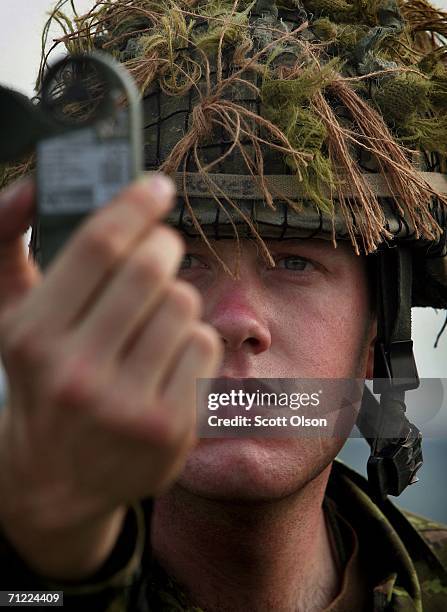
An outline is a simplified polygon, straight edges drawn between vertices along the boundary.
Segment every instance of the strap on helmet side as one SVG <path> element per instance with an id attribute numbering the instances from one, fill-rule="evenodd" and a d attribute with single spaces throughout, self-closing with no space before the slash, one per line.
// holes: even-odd
<path id="1" fill-rule="evenodd" d="M 413 344 L 411 337 L 412 254 L 409 248 L 401 245 L 381 250 L 377 255 L 377 320 L 378 330 L 375 348 L 373 392 L 380 394 L 380 405 L 365 389 L 365 396 L 357 423 L 358 427 L 369 443 L 371 451 L 367 466 L 368 479 L 372 494 L 379 501 L 384 501 L 389 494 L 397 496 L 409 485 L 417 481 L 416 472 L 422 466 L 421 434 L 417 427 L 409 422 L 405 414 L 405 391 L 415 389 L 420 385 L 413 352 Z"/>

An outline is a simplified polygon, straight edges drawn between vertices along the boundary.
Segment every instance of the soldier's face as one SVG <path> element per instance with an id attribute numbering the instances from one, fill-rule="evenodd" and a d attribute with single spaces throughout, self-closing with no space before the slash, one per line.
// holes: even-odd
<path id="1" fill-rule="evenodd" d="M 370 310 L 367 274 L 364 259 L 355 255 L 350 245 L 342 243 L 335 249 L 330 241 L 312 240 L 271 241 L 267 244 L 276 263 L 275 269 L 267 264 L 255 243 L 243 240 L 239 280 L 232 279 L 200 240 L 187 240 L 187 254 L 179 275 L 197 287 L 204 299 L 204 319 L 215 327 L 223 340 L 225 350 L 220 376 L 239 378 L 335 378 L 368 377 L 372 375 L 373 346 L 375 323 Z M 250 438 L 201 440 L 191 454 L 178 484 L 202 495 L 217 497 L 269 499 L 287 495 L 324 471 L 344 442 L 338 438 L 297 438 L 292 439 Z M 235 260 L 235 244 L 230 239 L 212 242 L 221 258 L 233 269 Z"/>

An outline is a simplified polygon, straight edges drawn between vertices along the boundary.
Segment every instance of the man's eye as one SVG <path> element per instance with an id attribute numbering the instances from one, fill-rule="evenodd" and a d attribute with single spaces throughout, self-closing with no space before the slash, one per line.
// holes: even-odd
<path id="1" fill-rule="evenodd" d="M 313 264 L 308 260 L 304 258 L 297 256 L 291 256 L 287 257 L 284 257 L 276 261 L 276 267 L 294 271 L 309 271 L 313 268 Z"/>
<path id="2" fill-rule="evenodd" d="M 202 266 L 202 264 L 198 258 L 190 254 L 186 254 L 183 258 L 179 268 L 179 270 L 185 270 Z"/>

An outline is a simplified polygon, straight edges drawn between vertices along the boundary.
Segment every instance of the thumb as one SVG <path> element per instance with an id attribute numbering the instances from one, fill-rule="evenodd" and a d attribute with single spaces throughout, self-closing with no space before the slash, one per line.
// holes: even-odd
<path id="1" fill-rule="evenodd" d="M 28 258 L 23 239 L 23 234 L 29 226 L 34 213 L 35 199 L 35 183 L 30 177 L 18 181 L 0 192 L 0 315 L 6 306 L 28 291 L 37 282 L 39 275 L 37 268 Z"/>

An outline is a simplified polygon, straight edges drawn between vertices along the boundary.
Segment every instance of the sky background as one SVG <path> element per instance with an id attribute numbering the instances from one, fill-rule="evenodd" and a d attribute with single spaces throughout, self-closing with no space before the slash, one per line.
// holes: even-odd
<path id="1" fill-rule="evenodd" d="M 53 4 L 47 0 L 0 0 L 0 22 L 2 26 L 2 34 L 0 38 L 0 83 L 19 90 L 28 95 L 32 96 L 41 53 L 41 34 L 48 12 Z M 439 486 L 445 479 L 444 465 L 447 467 L 447 442 L 428 440 L 425 446 L 424 486 L 418 488 L 414 487 L 400 499 L 407 505 L 422 513 L 429 514 L 447 522 L 447 492 L 444 487 Z M 436 312 L 431 309 L 413 309 L 413 335 L 416 359 L 420 377 L 447 378 L 447 330 L 439 342 L 437 350 L 433 348 L 434 340 L 445 319 L 445 311 Z M 360 470 L 364 466 L 368 452 L 365 442 L 358 440 L 351 440 L 341 455 Z M 95 4 L 90 0 L 76 0 L 79 14 L 88 10 Z M 447 10 L 447 0 L 438 0 L 435 4 L 439 7 Z M 53 26 L 50 38 L 58 36 L 60 31 Z M 427 504 L 427 495 L 431 503 L 429 511 L 425 511 Z"/>

